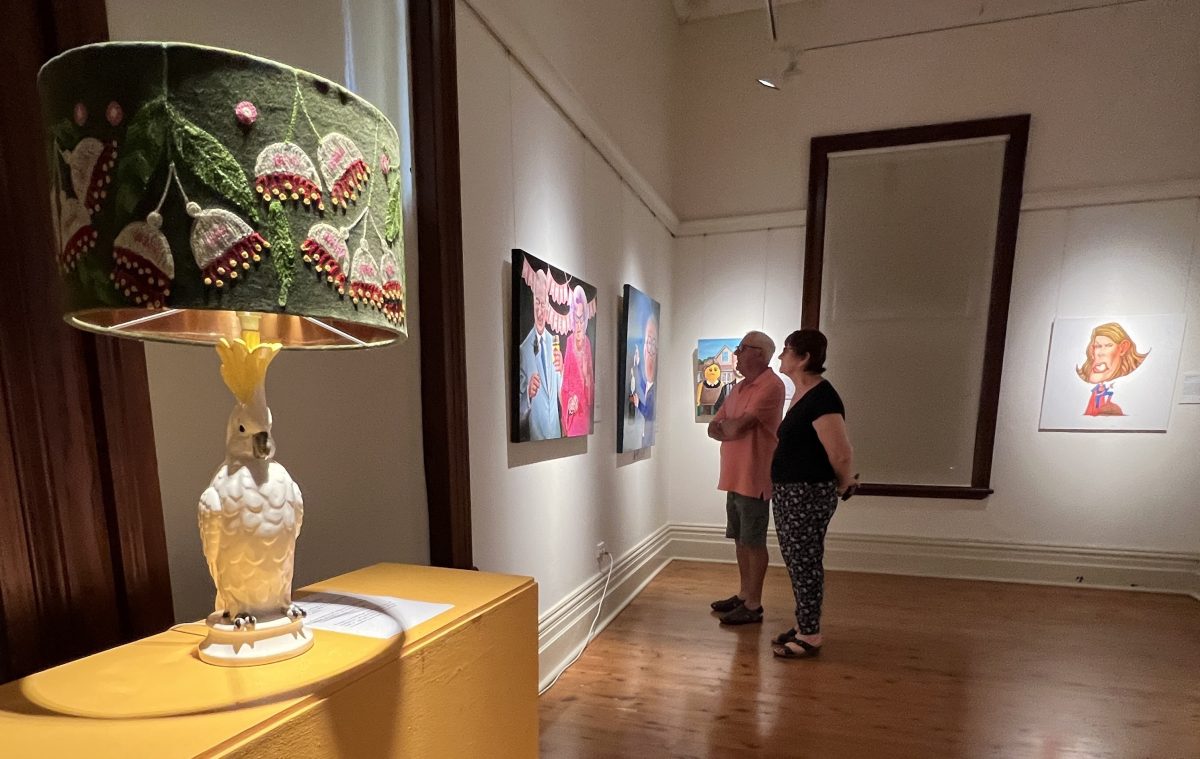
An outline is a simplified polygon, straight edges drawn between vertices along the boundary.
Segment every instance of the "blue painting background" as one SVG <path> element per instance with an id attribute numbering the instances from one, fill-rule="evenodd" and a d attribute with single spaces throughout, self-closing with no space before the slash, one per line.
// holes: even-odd
<path id="1" fill-rule="evenodd" d="M 661 360 L 662 328 L 660 320 L 660 304 L 636 288 L 626 284 L 625 289 L 624 320 L 621 328 L 626 337 L 619 361 L 619 374 L 622 391 L 618 399 L 618 452 L 627 452 L 650 447 L 654 444 L 655 401 L 657 393 L 657 377 L 646 377 L 645 332 L 647 321 L 652 314 L 657 325 L 656 368 L 655 375 L 659 374 L 658 365 Z M 636 389 L 642 398 L 648 395 L 649 403 L 644 403 L 642 408 L 635 408 L 629 399 Z M 635 352 L 641 359 L 635 367 Z"/>

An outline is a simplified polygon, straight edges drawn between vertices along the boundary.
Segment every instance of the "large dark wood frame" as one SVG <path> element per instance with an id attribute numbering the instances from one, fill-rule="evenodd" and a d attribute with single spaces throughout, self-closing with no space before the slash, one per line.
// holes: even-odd
<path id="1" fill-rule="evenodd" d="M 857 492 L 864 495 L 973 499 L 981 499 L 991 495 L 990 480 L 1011 284 L 1030 119 L 1029 114 L 813 138 L 811 146 L 802 313 L 802 327 L 819 328 L 829 157 L 831 153 L 998 136 L 1007 137 L 1003 166 L 992 275 L 990 304 L 987 318 L 985 355 L 998 358 L 984 362 L 982 374 L 971 480 L 971 486 L 946 486 L 864 483 Z"/>

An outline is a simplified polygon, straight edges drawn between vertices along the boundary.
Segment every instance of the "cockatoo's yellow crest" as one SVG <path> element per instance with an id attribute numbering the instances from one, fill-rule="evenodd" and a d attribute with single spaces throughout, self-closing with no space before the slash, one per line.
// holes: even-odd
<path id="1" fill-rule="evenodd" d="M 247 331 L 244 338 L 237 338 L 232 341 L 222 337 L 215 347 L 222 361 L 221 374 L 226 385 L 239 401 L 244 404 L 250 400 L 256 387 L 263 383 L 268 366 L 282 348 L 281 343 L 259 343 L 257 332 Z"/>

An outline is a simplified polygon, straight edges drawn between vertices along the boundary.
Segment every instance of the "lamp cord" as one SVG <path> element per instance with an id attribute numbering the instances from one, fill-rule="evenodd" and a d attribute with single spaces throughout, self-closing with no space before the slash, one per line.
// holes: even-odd
<path id="1" fill-rule="evenodd" d="M 538 696 L 542 695 L 555 685 L 563 673 L 579 660 L 591 641 L 602 610 L 604 600 L 607 594 L 615 562 L 611 552 L 605 550 L 602 554 L 609 558 L 609 567 L 596 612 L 583 645 L 573 658 L 555 676 L 552 681 L 539 691 Z"/>
<path id="2" fill-rule="evenodd" d="M 189 628 L 204 624 L 203 620 L 198 622 L 190 622 L 178 623 L 168 628 L 167 632 L 181 632 L 187 634 L 195 635 L 199 637 L 204 637 L 206 633 L 184 628 Z"/>

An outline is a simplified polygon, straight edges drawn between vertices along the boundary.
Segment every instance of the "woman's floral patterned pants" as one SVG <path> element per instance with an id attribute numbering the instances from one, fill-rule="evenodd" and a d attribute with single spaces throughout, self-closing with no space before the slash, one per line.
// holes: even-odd
<path id="1" fill-rule="evenodd" d="M 781 550 L 789 573 L 796 602 L 797 631 L 802 635 L 812 635 L 819 632 L 824 580 L 823 561 L 824 541 L 828 525 L 838 504 L 838 494 L 835 480 L 816 483 L 775 483 L 773 491 L 773 512 Z"/>

